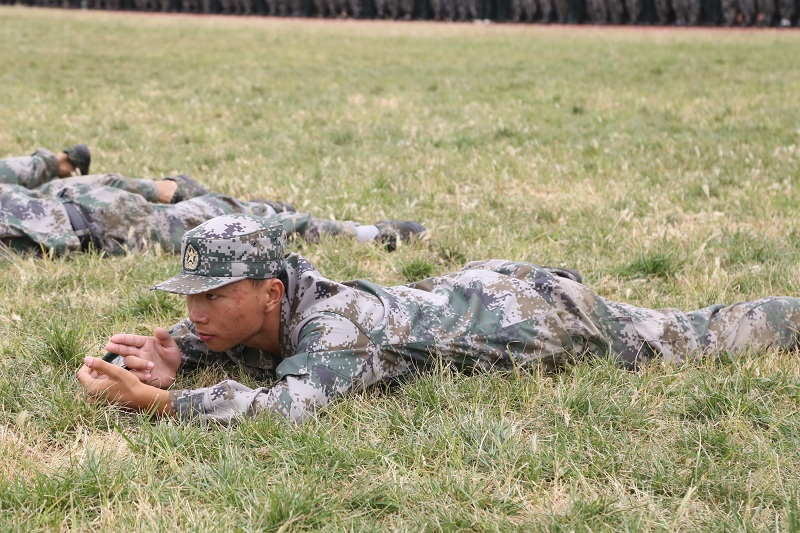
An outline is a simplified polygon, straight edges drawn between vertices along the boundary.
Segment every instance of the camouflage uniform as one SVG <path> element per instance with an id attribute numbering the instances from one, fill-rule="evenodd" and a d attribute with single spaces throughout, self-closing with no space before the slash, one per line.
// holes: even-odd
<path id="1" fill-rule="evenodd" d="M 110 254 L 122 253 L 126 250 L 145 249 L 156 243 L 163 249 L 170 252 L 180 251 L 182 234 L 204 222 L 220 215 L 232 213 L 245 213 L 268 217 L 282 224 L 286 232 L 313 242 L 325 236 L 348 235 L 363 240 L 371 240 L 363 235 L 378 237 L 375 227 L 348 221 L 336 221 L 316 218 L 307 213 L 277 212 L 265 202 L 242 202 L 230 196 L 214 193 L 196 197 L 174 204 L 159 204 L 148 202 L 146 196 L 121 188 L 88 184 L 63 184 L 63 180 L 57 180 L 49 187 L 30 190 L 14 185 L 0 185 L 0 241 L 18 250 L 37 250 L 42 247 L 57 255 L 80 251 L 85 248 L 73 227 L 64 204 L 69 203 L 78 208 L 88 225 L 94 246 Z M 149 182 L 128 178 L 119 183 L 135 189 L 135 181 Z M 114 175 L 106 175 L 116 179 L 121 177 Z"/>
<path id="2" fill-rule="evenodd" d="M 185 234 L 183 246 L 184 267 L 182 273 L 154 288 L 182 294 L 197 294 L 240 279 L 278 277 L 286 287 L 281 309 L 280 354 L 271 354 L 240 345 L 224 353 L 211 352 L 199 339 L 192 321 L 186 319 L 169 330 L 182 351 L 182 372 L 214 363 L 238 363 L 259 378 L 275 380 L 272 386 L 252 389 L 229 379 L 209 388 L 170 391 L 171 406 L 180 416 L 230 422 L 241 416 L 267 411 L 300 423 L 319 408 L 346 393 L 426 367 L 439 359 L 463 369 L 511 370 L 523 364 L 554 368 L 583 357 L 613 357 L 628 368 L 655 359 L 678 363 L 701 356 L 748 349 L 797 348 L 800 319 L 800 299 L 776 297 L 728 306 L 718 305 L 687 313 L 674 309 L 653 310 L 604 300 L 583 284 L 532 264 L 494 260 L 470 263 L 461 271 L 406 285 L 385 288 L 364 280 L 339 283 L 324 278 L 307 260 L 296 254 L 284 255 L 279 227 L 260 224 L 264 235 L 256 244 L 252 235 L 260 226 L 254 217 L 221 217 Z"/>
<path id="3" fill-rule="evenodd" d="M 39 148 L 30 156 L 15 157 L 0 160 L 0 183 L 19 185 L 31 189 L 58 178 L 59 164 L 55 154 L 45 148 Z"/>

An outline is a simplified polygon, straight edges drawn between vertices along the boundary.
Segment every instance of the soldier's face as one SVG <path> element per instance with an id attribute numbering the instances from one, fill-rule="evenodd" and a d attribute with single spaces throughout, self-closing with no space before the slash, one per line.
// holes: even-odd
<path id="1" fill-rule="evenodd" d="M 199 294 L 186 296 L 189 313 L 189 318 L 195 325 L 199 337 L 212 351 L 225 351 L 239 344 L 261 349 L 264 340 L 270 336 L 266 326 L 265 296 L 261 287 L 255 286 L 246 279 L 223 287 Z"/>

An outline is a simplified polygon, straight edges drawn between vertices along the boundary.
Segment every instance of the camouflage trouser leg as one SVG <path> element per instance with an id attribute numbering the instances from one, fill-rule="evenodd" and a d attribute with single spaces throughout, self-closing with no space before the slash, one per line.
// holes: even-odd
<path id="1" fill-rule="evenodd" d="M 282 212 L 274 215 L 271 218 L 282 223 L 289 237 L 294 235 L 303 239 L 308 242 L 317 242 L 327 237 L 348 236 L 358 238 L 360 233 L 359 228 L 367 227 L 357 222 L 349 221 L 337 221 L 326 219 L 315 218 L 309 213 Z M 261 214 L 256 211 L 251 214 Z"/>
<path id="2" fill-rule="evenodd" d="M 214 193 L 197 197 L 175 204 L 155 204 L 148 202 L 141 196 L 116 188 L 85 185 L 76 185 L 64 190 L 62 196 L 80 207 L 87 219 L 96 245 L 108 253 L 119 253 L 125 249 L 134 250 L 145 249 L 157 243 L 165 252 L 180 252 L 181 238 L 185 232 L 210 219 L 225 214 L 248 212 L 249 206 L 229 196 Z"/>
<path id="3" fill-rule="evenodd" d="M 27 189 L 19 187 L 15 189 L 6 188 L 0 195 L 0 240 L 6 243 L 12 243 L 13 247 L 36 249 L 41 246 L 55 254 L 60 254 L 80 250 L 80 242 L 74 232 L 62 202 L 55 198 L 34 198 Z"/>
<path id="4" fill-rule="evenodd" d="M 36 191 L 38 196 L 48 196 L 55 197 L 64 188 L 74 185 L 82 185 L 103 186 L 115 188 L 141 196 L 148 202 L 158 203 L 159 199 L 155 181 L 148 179 L 142 179 L 126 177 L 118 174 L 107 174 L 101 175 L 94 175 L 78 176 L 52 181 L 37 188 Z"/>
<path id="5" fill-rule="evenodd" d="M 46 149 L 39 148 L 30 156 L 17 157 L 0 160 L 0 183 L 19 185 L 32 189 L 42 184 L 58 178 L 58 162 L 55 155 Z"/>
<path id="6" fill-rule="evenodd" d="M 781 349 L 796 349 L 800 340 L 800 299 L 788 297 L 772 297 L 727 306 L 719 305 L 685 313 L 675 309 L 646 309 L 613 302 L 597 297 L 592 312 L 593 320 L 609 343 L 609 353 L 626 366 L 633 366 L 658 358 L 665 361 L 680 363 L 704 355 L 718 355 L 722 353 L 738 353 L 749 349 L 761 351 Z"/>

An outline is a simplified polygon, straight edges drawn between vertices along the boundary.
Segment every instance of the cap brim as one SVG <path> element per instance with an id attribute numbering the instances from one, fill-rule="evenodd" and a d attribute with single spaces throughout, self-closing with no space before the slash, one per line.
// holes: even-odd
<path id="1" fill-rule="evenodd" d="M 182 273 L 175 276 L 155 286 L 151 287 L 151 290 L 158 290 L 177 294 L 188 295 L 203 293 L 247 278 L 246 276 L 232 277 L 213 277 Z"/>

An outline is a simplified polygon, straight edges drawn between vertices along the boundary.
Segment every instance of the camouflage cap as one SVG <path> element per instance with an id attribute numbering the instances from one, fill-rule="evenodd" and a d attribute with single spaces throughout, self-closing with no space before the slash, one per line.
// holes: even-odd
<path id="1" fill-rule="evenodd" d="M 79 170 L 81 175 L 88 175 L 90 167 L 91 159 L 89 148 L 84 144 L 77 144 L 62 151 L 67 155 L 68 161 L 72 164 L 74 168 Z"/>
<path id="2" fill-rule="evenodd" d="M 216 217 L 187 232 L 182 239 L 182 273 L 155 286 L 151 289 L 187 295 L 201 293 L 245 279 L 262 279 L 273 278 L 286 268 L 285 253 L 286 234 L 282 224 L 251 215 L 233 214 Z"/>

